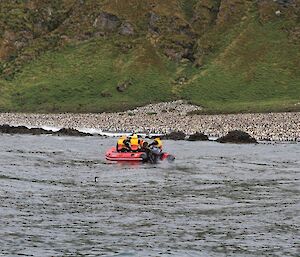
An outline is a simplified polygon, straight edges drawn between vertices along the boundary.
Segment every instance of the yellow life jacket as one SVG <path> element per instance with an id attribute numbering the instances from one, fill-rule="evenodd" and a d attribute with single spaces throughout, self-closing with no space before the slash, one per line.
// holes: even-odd
<path id="1" fill-rule="evenodd" d="M 124 148 L 126 147 L 124 143 L 125 139 L 126 141 L 126 136 L 122 136 L 118 139 L 117 144 L 117 151 L 119 151 Z"/>
<path id="2" fill-rule="evenodd" d="M 139 139 L 136 137 L 137 138 L 133 137 L 130 139 L 130 144 L 131 150 L 135 151 L 139 149 Z"/>
<path id="3" fill-rule="evenodd" d="M 162 148 L 162 142 L 159 138 L 155 138 L 155 140 L 154 141 L 156 142 L 156 146 L 159 148 Z"/>
<path id="4" fill-rule="evenodd" d="M 124 146 L 124 142 L 125 138 L 121 138 L 123 137 L 119 138 L 117 143 L 119 147 L 123 147 Z"/>

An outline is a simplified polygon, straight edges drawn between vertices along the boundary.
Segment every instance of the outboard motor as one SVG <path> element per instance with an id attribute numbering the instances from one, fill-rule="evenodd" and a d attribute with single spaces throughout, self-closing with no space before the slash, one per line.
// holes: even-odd
<path id="1" fill-rule="evenodd" d="M 140 157 L 142 158 L 142 160 L 144 163 L 148 161 L 148 157 L 147 153 L 142 153 Z"/>
<path id="2" fill-rule="evenodd" d="M 154 146 L 152 147 L 151 148 L 148 154 L 149 161 L 152 163 L 157 163 L 159 159 L 161 154 L 161 150 L 158 148 Z"/>

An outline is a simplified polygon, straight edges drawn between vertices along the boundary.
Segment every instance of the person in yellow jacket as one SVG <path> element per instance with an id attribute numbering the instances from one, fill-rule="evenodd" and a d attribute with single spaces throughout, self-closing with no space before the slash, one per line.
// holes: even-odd
<path id="1" fill-rule="evenodd" d="M 130 150 L 127 144 L 126 145 L 127 137 L 126 135 L 123 135 L 118 139 L 116 148 L 118 152 L 125 152 Z"/>
<path id="2" fill-rule="evenodd" d="M 137 135 L 138 134 L 133 134 L 130 138 L 130 147 L 131 151 L 138 151 L 140 148 L 140 141 Z"/>
<path id="3" fill-rule="evenodd" d="M 161 139 L 158 137 L 156 137 L 152 143 L 148 145 L 150 146 L 154 146 L 160 149 L 161 150 L 162 150 L 162 146 L 163 146 Z"/>

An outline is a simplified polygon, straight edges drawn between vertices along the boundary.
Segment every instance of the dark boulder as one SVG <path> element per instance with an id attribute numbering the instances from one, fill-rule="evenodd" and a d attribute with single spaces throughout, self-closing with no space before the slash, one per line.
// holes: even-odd
<path id="1" fill-rule="evenodd" d="M 29 129 L 27 127 L 21 126 L 17 126 L 19 127 L 12 126 L 5 124 L 0 126 L 0 132 L 2 133 L 11 134 L 15 134 L 19 133 L 22 134 L 29 133 Z"/>
<path id="2" fill-rule="evenodd" d="M 175 81 L 176 84 L 182 85 L 188 82 L 188 78 L 185 76 L 181 77 L 178 77 Z"/>
<path id="3" fill-rule="evenodd" d="M 105 98 L 110 97 L 112 97 L 112 93 L 106 90 L 103 90 L 100 94 L 101 96 Z"/>
<path id="4" fill-rule="evenodd" d="M 222 143 L 241 143 L 239 144 L 248 143 L 257 143 L 257 140 L 249 135 L 248 133 L 238 130 L 233 130 L 235 131 L 231 131 L 226 135 L 217 139 L 216 141 Z"/>
<path id="5" fill-rule="evenodd" d="M 117 30 L 121 25 L 121 20 L 116 16 L 112 14 L 104 12 L 102 12 L 95 20 L 93 25 L 94 27 L 106 32 L 113 32 Z"/>
<path id="6" fill-rule="evenodd" d="M 127 80 L 127 81 L 121 83 L 117 85 L 116 90 L 117 88 L 117 91 L 122 93 L 123 92 L 128 89 L 128 87 L 132 85 L 132 84 L 131 80 Z"/>
<path id="7" fill-rule="evenodd" d="M 148 29 L 151 33 L 155 34 L 159 34 L 160 30 L 159 29 L 158 23 L 159 25 L 159 21 L 161 18 L 159 15 L 153 12 L 151 12 L 147 15 L 149 19 L 148 25 Z"/>
<path id="8" fill-rule="evenodd" d="M 33 128 L 29 129 L 30 133 L 30 134 L 36 135 L 47 134 L 51 134 L 54 132 L 50 130 L 45 130 L 41 128 Z"/>
<path id="9" fill-rule="evenodd" d="M 287 7 L 291 6 L 295 4 L 295 0 L 272 0 L 275 2 L 279 4 L 280 5 L 281 5 L 285 7 Z"/>
<path id="10" fill-rule="evenodd" d="M 118 84 L 118 86 L 116 88 L 118 92 L 124 92 L 127 88 L 127 84 L 125 83 L 120 83 L 122 84 Z"/>
<path id="11" fill-rule="evenodd" d="M 75 129 L 63 128 L 56 132 L 55 132 L 51 130 L 45 130 L 41 128 L 28 128 L 24 126 L 9 126 L 11 125 L 3 124 L 5 125 L 0 125 L 0 133 L 11 134 L 30 134 L 34 135 L 49 134 L 61 136 L 93 136 L 92 134 L 81 132 Z"/>
<path id="12" fill-rule="evenodd" d="M 202 133 L 198 132 L 196 132 L 196 133 L 189 136 L 188 141 L 207 141 L 209 140 L 208 136 Z"/>
<path id="13" fill-rule="evenodd" d="M 172 132 L 168 134 L 163 137 L 164 139 L 177 140 L 184 140 L 186 138 L 186 134 L 181 131 L 175 131 L 177 132 Z"/>
<path id="14" fill-rule="evenodd" d="M 119 32 L 121 35 L 130 36 L 135 34 L 133 26 L 130 23 L 126 22 L 122 24 L 119 30 L 121 32 Z"/>
<path id="15" fill-rule="evenodd" d="M 24 126 L 12 126 L 5 124 L 4 125 L 0 125 L 0 133 L 11 134 L 31 134 L 35 135 L 46 134 L 51 134 L 52 132 L 53 131 L 49 131 L 39 128 L 31 128 L 31 129 Z"/>
<path id="16" fill-rule="evenodd" d="M 58 131 L 53 133 L 53 135 L 62 136 L 93 136 L 92 134 L 81 132 L 75 129 L 69 128 L 63 128 Z"/>

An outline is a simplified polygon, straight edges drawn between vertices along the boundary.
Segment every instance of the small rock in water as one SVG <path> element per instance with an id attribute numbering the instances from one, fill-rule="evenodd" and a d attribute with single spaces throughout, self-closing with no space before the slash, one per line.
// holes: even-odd
<path id="1" fill-rule="evenodd" d="M 63 128 L 58 131 L 53 133 L 53 135 L 62 136 L 93 136 L 92 134 L 81 132 L 75 129 L 67 128 Z"/>
<path id="2" fill-rule="evenodd" d="M 48 131 L 41 128 L 28 128 L 24 126 L 12 126 L 5 124 L 4 125 L 0 125 L 0 133 L 13 134 L 31 134 L 35 135 L 46 134 L 51 134 L 52 132 L 53 131 Z"/>
<path id="3" fill-rule="evenodd" d="M 188 141 L 207 141 L 209 140 L 208 136 L 202 133 L 198 132 L 196 132 L 196 133 L 189 136 Z"/>
<path id="4" fill-rule="evenodd" d="M 172 132 L 164 136 L 165 139 L 178 140 L 184 140 L 186 138 L 186 134 L 185 133 L 181 131 L 176 131 L 178 132 Z"/>
<path id="5" fill-rule="evenodd" d="M 216 141 L 222 143 L 257 143 L 257 140 L 249 135 L 249 134 L 243 131 L 237 130 L 233 130 L 235 131 L 231 131 L 226 135 L 217 139 Z"/>

